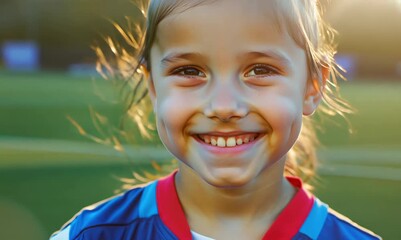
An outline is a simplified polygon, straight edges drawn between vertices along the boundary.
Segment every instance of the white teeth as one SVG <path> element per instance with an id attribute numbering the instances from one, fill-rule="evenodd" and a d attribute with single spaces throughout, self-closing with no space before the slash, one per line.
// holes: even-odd
<path id="1" fill-rule="evenodd" d="M 226 143 L 227 147 L 231 147 L 236 146 L 236 141 L 234 137 L 231 137 L 227 139 Z"/>
<path id="2" fill-rule="evenodd" d="M 216 139 L 212 138 L 211 140 L 211 144 L 214 146 L 218 145 L 217 144 L 217 143 Z"/>
<path id="3" fill-rule="evenodd" d="M 252 134 L 245 134 L 243 135 L 227 137 L 220 137 L 208 135 L 200 135 L 199 138 L 200 138 L 207 144 L 209 144 L 213 146 L 223 147 L 234 147 L 238 145 L 246 144 L 255 140 L 257 136 L 258 135 Z"/>
<path id="4" fill-rule="evenodd" d="M 224 138 L 220 137 L 218 137 L 217 142 L 217 146 L 221 147 L 225 147 L 226 146 L 226 142 Z"/>

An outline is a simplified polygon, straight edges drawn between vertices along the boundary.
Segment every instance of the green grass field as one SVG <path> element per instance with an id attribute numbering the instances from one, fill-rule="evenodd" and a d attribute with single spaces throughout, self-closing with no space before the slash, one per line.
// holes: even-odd
<path id="1" fill-rule="evenodd" d="M 109 118 L 112 124 L 118 124 L 122 107 L 101 100 L 95 92 L 91 81 L 82 77 L 72 77 L 56 73 L 45 73 L 31 74 L 0 72 L 0 212 L 5 213 L 0 215 L 0 239 L 36 239 L 46 238 L 83 207 L 113 195 L 122 185 L 120 177 L 130 177 L 133 170 L 150 168 L 147 160 L 157 160 L 170 159 L 169 155 L 157 147 L 128 148 L 127 153 L 132 157 L 130 161 L 111 147 L 96 144 L 79 134 L 65 116 L 71 116 L 90 132 L 96 134 L 88 109 L 89 104 Z M 325 121 L 325 132 L 320 134 L 325 147 L 320 154 L 325 163 L 320 170 L 322 174 L 316 185 L 316 194 L 332 207 L 364 226 L 371 229 L 387 239 L 401 239 L 401 230 L 398 226 L 401 200 L 401 83 L 363 83 L 351 82 L 343 86 L 343 95 L 360 111 L 357 115 L 350 117 L 357 134 L 348 136 L 344 121 L 337 119 L 332 120 L 338 125 L 329 125 L 329 121 Z M 115 100 L 118 93 L 107 82 L 99 81 L 97 89 L 109 100 Z M 25 224 L 26 231 L 17 231 Z"/>

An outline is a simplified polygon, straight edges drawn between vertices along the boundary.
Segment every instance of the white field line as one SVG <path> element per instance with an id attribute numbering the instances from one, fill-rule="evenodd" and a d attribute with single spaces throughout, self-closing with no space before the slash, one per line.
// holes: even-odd
<path id="1" fill-rule="evenodd" d="M 321 149 L 318 153 L 319 159 L 325 162 L 330 163 L 337 163 L 335 164 L 343 163 L 347 164 L 348 163 L 357 164 L 359 163 L 377 165 L 393 164 L 401 166 L 401 146 L 397 148 L 395 147 L 390 148 L 386 148 L 374 147 L 367 146 L 365 147 L 346 147 L 325 149 Z"/>
<path id="2" fill-rule="evenodd" d="M 0 167 L 25 167 L 38 165 L 39 160 L 41 166 L 49 165 L 54 166 L 80 164 L 111 164 L 126 163 L 127 159 L 140 163 L 149 160 L 161 161 L 165 160 L 169 160 L 173 158 L 164 148 L 152 146 L 132 146 L 124 147 L 124 152 L 118 151 L 111 146 L 88 142 L 83 142 L 59 140 L 37 139 L 22 138 L 0 137 Z M 29 155 L 28 160 L 14 155 Z M 42 155 L 50 155 L 55 157 L 47 157 Z M 8 159 L 14 159 L 12 162 Z M 11 152 L 12 156 L 8 153 Z"/>
<path id="3" fill-rule="evenodd" d="M 107 146 L 95 143 L 67 141 L 61 140 L 36 139 L 4 137 L 0 137 L 0 167 L 24 167 L 37 165 L 37 161 L 29 159 L 20 159 L 12 161 L 7 161 L 7 157 L 6 152 L 12 150 L 13 154 L 28 154 L 34 156 L 36 153 L 36 159 L 42 154 L 66 155 L 70 157 L 58 161 L 50 160 L 41 161 L 41 166 L 48 165 L 60 166 L 64 164 L 68 165 L 77 164 L 102 164 L 123 163 L 127 156 L 131 160 L 144 162 L 148 160 L 162 161 L 169 160 L 173 158 L 164 148 L 151 146 L 127 146 L 124 153 L 117 151 L 111 146 Z M 392 149 L 365 147 L 367 148 L 357 147 L 359 148 L 334 148 L 321 150 L 318 152 L 319 158 L 323 160 L 321 166 L 318 170 L 321 175 L 350 176 L 401 181 L 401 149 L 391 148 Z M 82 155 L 92 156 L 82 162 Z M 80 161 L 74 160 L 74 157 Z"/>
<path id="4" fill-rule="evenodd" d="M 50 153 L 72 155 L 92 155 L 102 157 L 109 157 L 113 162 L 112 158 L 122 158 L 126 156 L 137 158 L 147 157 L 150 158 L 157 158 L 155 159 L 163 158 L 169 156 L 169 153 L 162 147 L 158 147 L 145 145 L 141 146 L 124 146 L 122 151 L 118 151 L 112 146 L 99 144 L 95 143 L 79 142 L 65 141 L 55 140 L 53 141 L 48 141 L 47 143 L 39 142 L 34 143 L 30 142 L 23 145 L 9 145 L 11 144 L 3 145 L 0 140 L 0 157 L 1 155 L 1 150 L 3 149 L 18 150 L 16 151 L 27 152 Z"/>
<path id="5" fill-rule="evenodd" d="M 401 168 L 397 168 L 369 166 L 363 166 L 347 165 L 324 165 L 318 169 L 318 173 L 324 175 L 340 176 L 357 177 L 375 179 L 386 180 L 401 181 Z"/>
<path id="6" fill-rule="evenodd" d="M 319 159 L 322 162 L 318 170 L 318 174 L 326 175 L 341 176 L 358 177 L 387 180 L 401 181 L 401 148 L 391 148 L 391 149 L 372 147 L 358 147 L 350 148 L 347 147 L 343 148 L 332 148 L 329 150 L 320 150 L 318 153 Z"/>

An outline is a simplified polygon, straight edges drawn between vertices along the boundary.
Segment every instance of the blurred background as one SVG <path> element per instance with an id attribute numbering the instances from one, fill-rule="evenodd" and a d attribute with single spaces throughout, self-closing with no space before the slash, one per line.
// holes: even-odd
<path id="1" fill-rule="evenodd" d="M 124 106 L 118 101 L 119 92 L 110 82 L 102 80 L 95 71 L 96 56 L 90 46 L 102 44 L 104 36 L 117 36 L 110 20 L 124 25 L 126 16 L 136 17 L 139 12 L 129 0 L 1 0 L 0 5 L 0 239 L 45 239 L 83 207 L 113 195 L 123 185 L 120 178 L 131 178 L 133 170 L 150 168 L 149 160 L 168 160 L 172 158 L 157 143 L 151 144 L 140 141 L 135 145 L 126 147 L 125 154 L 116 150 L 115 145 L 99 143 L 102 138 L 117 143 L 111 137 L 119 125 Z M 323 130 L 319 133 L 322 145 L 318 152 L 322 163 L 319 169 L 320 176 L 316 184 L 316 194 L 333 208 L 387 239 L 401 239 L 399 220 L 401 210 L 401 0 L 332 0 L 327 6 L 325 18 L 339 31 L 337 60 L 347 71 L 348 82 L 342 83 L 343 96 L 359 111 L 349 118 L 352 124 L 353 134 L 349 134 L 347 122 L 340 118 L 323 120 Z"/>

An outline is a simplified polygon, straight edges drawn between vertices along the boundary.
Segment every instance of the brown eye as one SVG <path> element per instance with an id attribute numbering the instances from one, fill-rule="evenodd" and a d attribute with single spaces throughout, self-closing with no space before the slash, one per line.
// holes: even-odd
<path id="1" fill-rule="evenodd" d="M 206 75 L 201 71 L 193 67 L 183 67 L 176 69 L 173 73 L 173 74 L 178 75 L 184 76 L 201 77 L 206 77 Z"/>
<path id="2" fill-rule="evenodd" d="M 274 75 L 278 74 L 278 71 L 272 67 L 271 66 L 263 65 L 255 65 L 252 69 L 245 74 L 245 77 L 262 76 L 267 76 Z"/>

